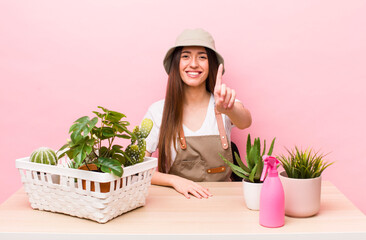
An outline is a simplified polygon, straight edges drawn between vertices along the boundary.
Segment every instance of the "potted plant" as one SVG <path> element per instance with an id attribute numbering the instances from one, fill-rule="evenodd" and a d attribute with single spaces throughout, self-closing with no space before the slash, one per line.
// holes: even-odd
<path id="1" fill-rule="evenodd" d="M 71 138 L 60 150 L 57 155 L 59 159 L 64 157 L 65 163 L 57 165 L 42 164 L 37 161 L 33 162 L 27 157 L 16 160 L 16 166 L 19 170 L 25 190 L 28 194 L 30 204 L 33 209 L 62 213 L 83 218 L 91 219 L 100 223 L 104 223 L 124 213 L 145 205 L 152 176 L 157 166 L 157 159 L 153 157 L 145 157 L 146 144 L 145 139 L 151 130 L 153 122 L 149 119 L 144 119 L 140 126 L 136 126 L 131 133 L 127 128 L 129 122 L 123 120 L 125 114 L 99 107 L 103 112 L 93 112 L 97 116 L 91 119 L 87 116 L 77 119 L 70 128 Z M 129 144 L 126 149 L 116 143 L 118 138 L 127 139 Z M 51 180 L 51 175 L 57 175 L 61 178 L 58 184 Z M 96 172 L 79 170 L 83 164 L 88 171 L 95 167 Z M 103 190 L 103 184 L 107 184 L 107 189 Z M 39 172 L 40 177 L 36 177 Z"/>
<path id="2" fill-rule="evenodd" d="M 248 134 L 246 148 L 246 154 L 245 158 L 246 162 L 246 166 L 235 151 L 234 155 L 237 165 L 230 162 L 221 155 L 221 157 L 237 176 L 243 178 L 243 189 L 244 197 L 247 207 L 252 210 L 259 210 L 260 197 L 260 193 L 263 182 L 260 179 L 262 173 L 263 167 L 263 156 L 266 155 L 270 156 L 273 151 L 275 140 L 275 138 L 273 139 L 267 154 L 265 154 L 266 150 L 266 140 L 264 140 L 263 146 L 263 150 L 261 150 L 261 142 L 259 137 L 254 140 L 252 145 L 250 133 Z"/>
<path id="3" fill-rule="evenodd" d="M 131 123 L 121 120 L 127 116 L 123 114 L 115 111 L 111 111 L 105 108 L 99 106 L 102 112 L 92 111 L 97 116 L 91 119 L 87 115 L 76 120 L 69 130 L 71 140 L 61 147 L 59 151 L 63 153 L 57 158 L 61 158 L 66 154 L 71 160 L 70 167 L 84 170 L 111 173 L 118 177 L 122 177 L 123 171 L 122 166 L 130 166 L 143 161 L 145 156 L 146 144 L 145 139 L 149 134 L 152 127 L 152 121 L 149 119 L 144 119 L 141 124 L 141 127 L 136 126 L 131 133 L 126 127 Z M 121 145 L 115 144 L 115 138 L 128 139 L 132 139 L 125 151 Z M 101 184 L 101 192 L 109 192 L 110 183 Z M 92 181 L 91 186 L 91 191 L 94 191 L 94 184 Z M 82 181 L 83 186 L 85 189 L 85 181 Z M 96 125 L 100 119 L 100 126 Z M 120 187 L 123 185 L 121 181 Z"/>
<path id="4" fill-rule="evenodd" d="M 333 162 L 329 163 L 324 161 L 325 154 L 313 151 L 313 149 L 307 149 L 304 151 L 295 146 L 295 149 L 289 150 L 286 148 L 288 155 L 280 155 L 278 158 L 282 165 L 285 171 L 280 173 L 280 178 L 284 188 L 285 196 L 285 214 L 294 217 L 307 217 L 312 216 L 318 213 L 320 208 L 321 192 L 321 174 L 326 168 L 333 164 Z"/>

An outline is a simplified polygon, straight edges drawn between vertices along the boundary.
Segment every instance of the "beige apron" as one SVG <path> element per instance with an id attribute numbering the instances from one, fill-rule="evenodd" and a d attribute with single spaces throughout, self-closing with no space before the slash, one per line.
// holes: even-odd
<path id="1" fill-rule="evenodd" d="M 220 135 L 196 136 L 185 137 L 184 134 L 183 127 L 181 127 L 179 135 L 180 148 L 178 148 L 176 157 L 168 173 L 176 175 L 198 182 L 207 181 L 205 182 L 224 181 L 230 181 L 231 170 L 224 162 L 219 155 L 219 153 L 232 163 L 233 160 L 231 149 L 231 145 L 228 141 L 224 127 L 221 114 L 215 111 L 215 115 Z"/>

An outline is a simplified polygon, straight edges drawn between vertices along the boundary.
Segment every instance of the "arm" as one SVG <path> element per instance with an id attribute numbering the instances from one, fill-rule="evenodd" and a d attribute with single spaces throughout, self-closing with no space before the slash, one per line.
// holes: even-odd
<path id="1" fill-rule="evenodd" d="M 151 183 L 155 185 L 166 186 L 172 187 L 178 192 L 182 194 L 187 198 L 189 199 L 191 194 L 196 197 L 200 199 L 203 197 L 203 198 L 207 198 L 212 195 L 207 189 L 192 181 L 175 175 L 170 174 L 162 173 L 156 170 L 152 177 Z M 150 157 L 151 155 L 152 154 L 146 151 L 146 156 Z"/>
<path id="2" fill-rule="evenodd" d="M 234 106 L 230 109 L 224 109 L 220 111 L 218 110 L 220 112 L 227 115 L 230 119 L 233 124 L 240 129 L 244 129 L 249 127 L 251 125 L 252 121 L 251 115 L 248 109 L 247 109 L 243 106 L 241 102 L 236 102 L 232 105 Z"/>

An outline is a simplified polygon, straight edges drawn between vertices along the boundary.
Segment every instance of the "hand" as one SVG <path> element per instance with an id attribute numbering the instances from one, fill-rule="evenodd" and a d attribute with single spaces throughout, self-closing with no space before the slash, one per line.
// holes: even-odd
<path id="1" fill-rule="evenodd" d="M 236 94 L 235 90 L 231 89 L 224 84 L 222 84 L 222 80 L 223 66 L 224 65 L 220 64 L 217 74 L 216 82 L 214 90 L 214 94 L 216 110 L 221 113 L 224 113 L 230 110 L 234 107 L 235 100 L 236 98 Z"/>
<path id="2" fill-rule="evenodd" d="M 194 182 L 190 180 L 177 176 L 173 175 L 174 178 L 172 182 L 172 186 L 174 187 L 176 191 L 182 194 L 187 198 L 189 199 L 190 198 L 190 194 L 200 199 L 203 198 L 207 198 L 213 195 L 209 192 L 209 190 Z"/>

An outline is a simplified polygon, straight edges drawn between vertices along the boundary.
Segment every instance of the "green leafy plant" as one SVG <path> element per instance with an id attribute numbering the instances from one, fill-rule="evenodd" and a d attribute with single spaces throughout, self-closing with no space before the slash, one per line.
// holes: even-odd
<path id="1" fill-rule="evenodd" d="M 299 150 L 299 148 L 295 146 L 295 149 L 290 150 L 286 149 L 289 156 L 281 155 L 277 157 L 287 174 L 289 178 L 296 178 L 301 179 L 314 178 L 319 177 L 326 168 L 333 164 L 333 162 L 329 163 L 324 161 L 324 157 L 328 154 L 325 154 L 313 151 L 313 149 Z"/>
<path id="2" fill-rule="evenodd" d="M 57 158 L 61 158 L 66 154 L 72 161 L 70 165 L 73 168 L 78 168 L 83 165 L 95 164 L 101 172 L 112 173 L 117 176 L 121 177 L 123 173 L 122 165 L 127 166 L 136 164 L 143 161 L 146 148 L 146 144 L 145 139 L 149 134 L 152 127 L 152 121 L 149 119 L 144 119 L 142 125 L 142 132 L 137 125 L 132 133 L 126 128 L 131 124 L 127 121 L 121 120 L 127 116 L 123 114 L 115 111 L 111 111 L 105 108 L 99 106 L 102 112 L 92 111 L 97 116 L 91 119 L 87 115 L 76 120 L 70 128 L 69 133 L 71 133 L 69 141 L 58 150 L 63 153 Z M 131 144 L 123 151 L 123 146 L 114 143 L 116 138 L 127 139 L 131 139 Z M 100 119 L 100 126 L 96 125 Z"/>
<path id="3" fill-rule="evenodd" d="M 261 183 L 260 178 L 262 173 L 263 167 L 263 156 L 267 155 L 270 156 L 273 151 L 275 141 L 275 137 L 272 141 L 269 150 L 265 155 L 266 149 L 266 140 L 264 140 L 263 146 L 263 150 L 261 150 L 261 142 L 259 137 L 255 139 L 252 145 L 250 134 L 248 134 L 247 140 L 245 161 L 246 159 L 246 166 L 235 151 L 234 155 L 235 159 L 238 165 L 233 164 L 226 159 L 220 154 L 221 157 L 225 162 L 232 170 L 236 175 L 242 178 L 247 181 L 255 183 Z"/>

